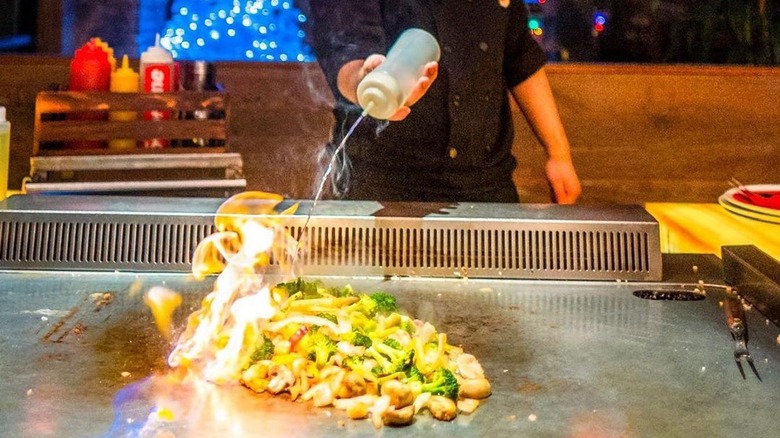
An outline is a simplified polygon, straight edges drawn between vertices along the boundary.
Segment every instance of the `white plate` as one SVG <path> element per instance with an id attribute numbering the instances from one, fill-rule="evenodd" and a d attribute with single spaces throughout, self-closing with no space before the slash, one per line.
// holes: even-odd
<path id="1" fill-rule="evenodd" d="M 728 211 L 735 214 L 752 219 L 754 219 L 776 224 L 780 224 L 780 215 L 772 214 L 767 214 L 757 211 L 751 209 L 747 209 L 732 203 L 731 199 L 726 194 L 719 196 L 718 203 Z"/>
<path id="2" fill-rule="evenodd" d="M 780 217 L 780 209 L 776 209 L 757 205 L 751 203 L 747 203 L 734 198 L 734 194 L 739 192 L 740 188 L 732 188 L 724 193 L 721 197 L 725 197 L 728 201 L 730 203 L 738 207 L 771 216 Z M 780 191 L 780 185 L 774 184 L 764 184 L 760 185 L 749 185 L 745 186 L 746 190 L 759 191 Z"/>

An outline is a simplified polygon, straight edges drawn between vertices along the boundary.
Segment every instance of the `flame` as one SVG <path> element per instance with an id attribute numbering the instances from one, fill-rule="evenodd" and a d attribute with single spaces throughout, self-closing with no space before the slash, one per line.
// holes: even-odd
<path id="1" fill-rule="evenodd" d="M 172 330 L 172 316 L 174 311 L 181 305 L 182 301 L 181 295 L 174 291 L 160 286 L 154 286 L 144 296 L 144 303 L 151 309 L 157 328 L 166 339 L 170 339 Z"/>
<path id="2" fill-rule="evenodd" d="M 284 227 L 285 219 L 297 210 L 296 204 L 277 214 L 274 210 L 283 199 L 280 195 L 253 191 L 239 194 L 225 201 L 216 212 L 215 223 L 218 232 L 200 242 L 194 253 L 192 272 L 200 280 L 207 275 L 219 273 L 212 292 L 203 299 L 201 308 L 190 315 L 186 328 L 167 360 L 173 369 L 182 368 L 215 383 L 238 382 L 242 371 L 248 364 L 254 347 L 262 334 L 262 327 L 276 314 L 278 309 L 263 275 L 267 266 L 276 261 L 284 272 L 291 266 L 297 252 L 297 242 Z M 155 314 L 158 325 L 167 326 L 170 320 L 170 312 L 159 317 Z M 165 312 L 172 307 L 153 304 Z M 149 297 L 149 302 L 157 302 Z"/>
<path id="3" fill-rule="evenodd" d="M 454 370 L 462 368 L 461 362 L 472 365 L 477 360 L 466 361 L 462 350 L 448 344 L 446 334 L 437 332 L 430 323 L 420 324 L 406 316 L 409 326 L 401 328 L 401 314 L 384 315 L 376 311 L 366 312 L 365 307 L 380 306 L 373 296 L 352 294 L 351 288 L 328 291 L 315 284 L 316 294 L 299 279 L 274 289 L 265 277 L 271 267 L 279 266 L 281 274 L 290 274 L 298 255 L 299 244 L 284 225 L 297 208 L 296 204 L 276 214 L 282 196 L 261 192 L 246 192 L 228 199 L 220 206 L 215 216 L 216 232 L 199 243 L 194 253 L 192 272 L 197 279 L 217 273 L 212 290 L 202 301 L 201 307 L 193 312 L 168 358 L 169 369 L 161 379 L 151 379 L 155 404 L 143 425 L 141 436 L 161 436 L 168 423 L 187 422 L 201 431 L 204 425 L 218 426 L 233 436 L 255 435 L 258 429 L 268 432 L 273 430 L 245 398 L 236 398 L 251 393 L 288 393 L 291 400 L 311 401 L 315 407 L 332 405 L 338 409 L 348 409 L 351 403 L 365 404 L 375 427 L 381 427 L 394 408 L 382 388 L 389 380 L 401 384 L 397 364 L 381 365 L 382 375 L 373 373 L 383 352 L 378 349 L 365 356 L 365 346 L 352 345 L 349 339 L 354 339 L 353 322 L 374 325 L 365 336 L 375 336 L 378 346 L 387 338 L 412 347 L 416 368 L 422 373 L 430 375 L 439 368 Z M 170 335 L 172 314 L 181 303 L 181 295 L 157 286 L 149 290 L 144 298 L 154 314 L 156 323 L 163 334 Z M 357 367 L 344 366 L 342 354 L 364 358 Z M 121 427 L 133 417 L 120 411 L 113 425 Z M 232 385 L 242 384 L 252 391 L 228 391 Z M 146 384 L 132 388 L 127 394 L 137 394 Z M 477 363 L 478 371 L 473 378 L 483 378 L 481 366 Z M 428 403 L 423 397 L 418 410 Z M 289 285 L 298 289 L 290 294 Z"/>

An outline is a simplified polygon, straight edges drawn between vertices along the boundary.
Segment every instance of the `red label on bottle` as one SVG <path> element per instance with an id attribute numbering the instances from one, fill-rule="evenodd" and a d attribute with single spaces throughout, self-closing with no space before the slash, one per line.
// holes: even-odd
<path id="1" fill-rule="evenodd" d="M 170 92 L 173 91 L 173 69 L 171 64 L 149 64 L 144 66 L 143 77 L 144 91 L 154 93 Z M 143 148 L 148 149 L 170 147 L 170 142 L 166 139 L 148 139 L 143 142 Z M 170 112 L 166 111 L 148 111 L 144 113 L 144 120 L 166 120 L 170 118 Z"/>
<path id="2" fill-rule="evenodd" d="M 168 64 L 150 64 L 145 66 L 143 82 L 145 92 L 168 92 L 173 91 L 172 65 Z"/>

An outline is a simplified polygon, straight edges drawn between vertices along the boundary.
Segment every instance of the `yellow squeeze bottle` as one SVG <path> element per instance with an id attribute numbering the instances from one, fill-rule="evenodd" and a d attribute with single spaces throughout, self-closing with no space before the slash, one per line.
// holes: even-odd
<path id="1" fill-rule="evenodd" d="M 110 91 L 120 93 L 138 93 L 140 87 L 139 74 L 129 67 L 128 55 L 124 55 L 122 59 L 122 65 L 111 74 Z M 135 149 L 138 142 L 134 139 L 116 139 L 109 141 L 108 148 L 115 150 L 122 150 Z M 116 121 L 131 121 L 137 119 L 137 113 L 130 111 L 114 111 L 109 114 L 109 120 Z"/>
<path id="2" fill-rule="evenodd" d="M 7 196 L 7 192 L 9 169 L 10 141 L 10 124 L 6 119 L 6 108 L 0 105 L 0 201 L 4 201 Z"/>

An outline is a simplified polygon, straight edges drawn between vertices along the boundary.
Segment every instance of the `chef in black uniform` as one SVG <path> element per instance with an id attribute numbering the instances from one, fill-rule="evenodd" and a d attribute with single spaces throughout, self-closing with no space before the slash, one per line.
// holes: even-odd
<path id="1" fill-rule="evenodd" d="M 511 151 L 514 136 L 509 95 L 516 101 L 547 153 L 546 174 L 554 201 L 563 204 L 575 203 L 582 190 L 571 158 L 570 147 L 544 69 L 545 55 L 528 31 L 528 12 L 523 0 L 310 0 L 312 47 L 336 99 L 334 128 L 331 149 L 335 148 L 363 111 L 357 104 L 356 89 L 362 77 L 379 64 L 393 43 L 404 30 L 414 27 L 424 29 L 436 37 L 441 48 L 441 61 L 427 65 L 426 73 L 407 102 L 388 122 L 366 117 L 346 142 L 346 154 L 351 164 L 349 177 L 340 180 L 343 198 L 385 201 L 476 202 L 520 202 L 512 177 L 517 162 Z"/>

